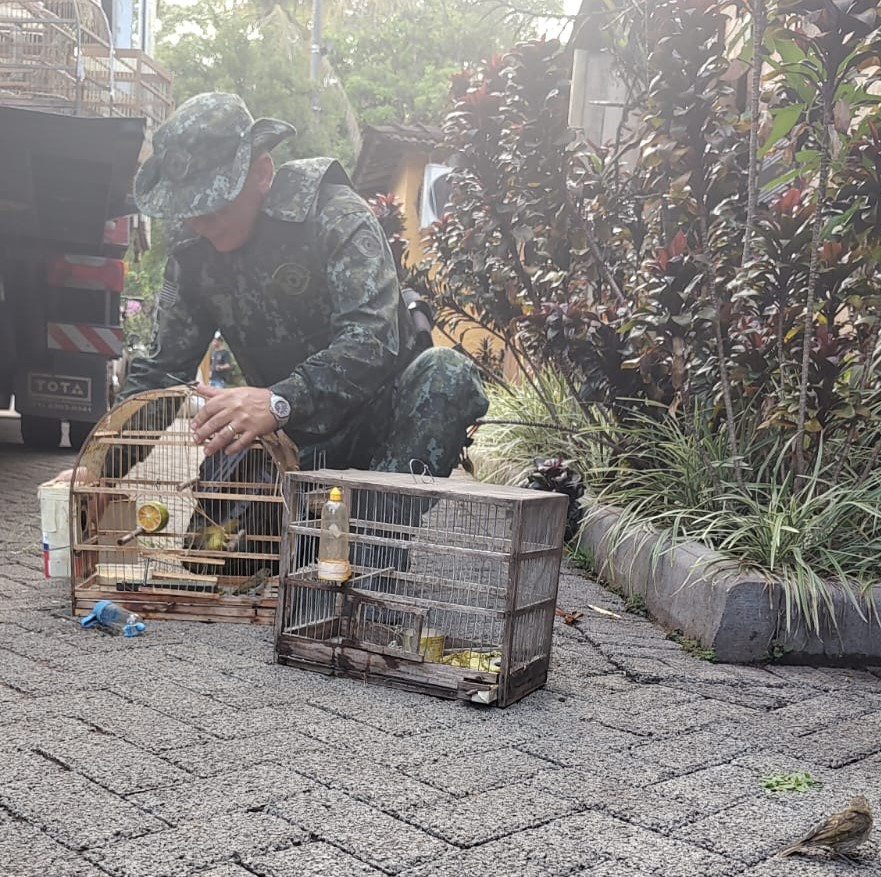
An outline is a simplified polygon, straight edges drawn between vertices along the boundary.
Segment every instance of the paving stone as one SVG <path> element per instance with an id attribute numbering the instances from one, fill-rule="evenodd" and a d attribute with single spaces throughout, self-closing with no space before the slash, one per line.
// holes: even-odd
<path id="1" fill-rule="evenodd" d="M 673 768 L 677 773 L 686 773 L 702 767 L 725 762 L 749 749 L 751 744 L 746 740 L 733 735 L 737 731 L 729 726 L 721 724 L 710 729 L 701 729 L 654 740 L 633 746 L 629 752 L 634 758 L 643 759 Z"/>
<path id="2" fill-rule="evenodd" d="M 403 872 L 402 877 L 502 877 L 561 877 L 565 875 L 585 873 L 584 869 L 601 861 L 601 856 L 582 832 L 581 827 L 575 819 L 566 819 L 522 831 L 461 851 L 457 851 L 438 860 Z"/>
<path id="3" fill-rule="evenodd" d="M 232 691 L 225 689 L 215 692 L 212 696 L 217 700 L 240 709 L 252 709 L 271 705 L 308 703 L 311 698 L 319 698 L 330 693 L 339 692 L 347 682 L 364 687 L 365 683 L 326 676 L 322 674 L 282 665 L 260 663 L 249 667 L 236 668 L 228 672 L 229 677 L 238 683 Z M 238 625 L 225 625 L 229 627 Z"/>
<path id="4" fill-rule="evenodd" d="M 402 736 L 422 733 L 456 725 L 463 716 L 463 712 L 456 703 L 396 689 L 385 689 L 381 698 L 377 694 L 375 686 L 356 683 L 325 692 L 308 700 L 310 704 L 334 715 L 353 719 L 387 733 Z"/>
<path id="5" fill-rule="evenodd" d="M 506 748 L 477 753 L 442 757 L 420 765 L 402 769 L 407 773 L 429 785 L 448 792 L 452 795 L 460 797 L 484 792 L 526 779 L 549 767 L 549 761 L 512 748 Z"/>
<path id="6" fill-rule="evenodd" d="M 28 823 L 13 819 L 4 820 L 0 815 L 0 872 L 9 877 L 101 877 L 102 873 L 97 868 Z"/>
<path id="7" fill-rule="evenodd" d="M 749 765 L 735 762 L 731 764 L 723 764 L 701 769 L 663 781 L 651 787 L 648 791 L 656 791 L 667 797 L 684 802 L 697 802 L 707 812 L 717 811 L 747 798 L 753 797 L 762 790 L 761 777 L 769 774 Z"/>
<path id="8" fill-rule="evenodd" d="M 878 712 L 881 707 L 881 697 L 866 695 L 856 698 L 836 692 L 830 693 L 818 693 L 809 698 L 776 710 L 768 717 L 769 727 L 773 726 L 788 734 L 795 736 L 804 736 L 851 719 L 874 712 Z"/>
<path id="9" fill-rule="evenodd" d="M 0 648 L 0 682 L 16 691 L 31 694 L 52 694 L 69 687 L 67 677 L 46 663 L 19 655 L 6 649 Z M 79 688 L 89 687 L 83 679 L 75 686 Z"/>
<path id="10" fill-rule="evenodd" d="M 881 874 L 881 853 L 877 844 L 867 843 L 854 852 L 853 857 L 856 865 L 834 858 L 822 853 L 790 856 L 785 858 L 773 857 L 743 872 L 743 877 L 839 877 L 861 875 L 876 877 Z"/>
<path id="11" fill-rule="evenodd" d="M 482 726 L 464 726 L 451 729 L 443 729 L 417 736 L 396 736 L 351 719 L 331 717 L 323 721 L 296 722 L 298 730 L 314 740 L 358 758 L 369 759 L 396 768 L 422 763 L 427 760 L 450 754 L 490 750 L 498 746 L 498 739 Z"/>
<path id="12" fill-rule="evenodd" d="M 205 870 L 208 866 L 240 859 L 247 872 L 250 860 L 268 851 L 284 849 L 307 840 L 308 834 L 288 822 L 268 814 L 237 813 L 233 816 L 225 815 L 196 823 L 189 823 L 145 836 L 123 841 L 87 851 L 84 856 L 115 877 L 181 877 Z"/>
<path id="13" fill-rule="evenodd" d="M 231 863 L 226 863 L 210 867 L 206 870 L 200 870 L 197 877 L 253 877 L 253 872 L 245 869 L 237 864 Z"/>
<path id="14" fill-rule="evenodd" d="M 806 759 L 832 767 L 841 767 L 881 751 L 881 712 L 874 712 L 849 721 L 833 722 L 821 730 L 796 738 L 791 742 L 780 740 L 779 744 L 782 750 L 794 753 Z"/>
<path id="15" fill-rule="evenodd" d="M 288 759 L 308 757 L 310 752 L 325 748 L 321 742 L 305 736 L 289 728 L 235 740 L 222 740 L 166 750 L 161 754 L 164 759 L 190 773 L 203 778 L 226 772 L 236 767 L 243 769 L 264 762 L 284 763 Z"/>
<path id="16" fill-rule="evenodd" d="M 597 720 L 608 726 L 640 735 L 649 736 L 689 730 L 725 721 L 733 723 L 755 720 L 756 714 L 754 710 L 707 698 L 689 697 L 680 699 L 677 694 L 672 694 L 668 701 L 655 695 L 651 707 L 640 707 L 639 703 L 629 708 L 627 695 L 621 695 L 625 702 L 621 704 L 614 701 L 602 704 L 602 711 L 596 714 Z M 654 692 L 646 692 L 651 696 Z"/>
<path id="17" fill-rule="evenodd" d="M 183 770 L 124 740 L 105 734 L 94 734 L 67 741 L 45 742 L 40 751 L 60 764 L 92 780 L 97 784 L 118 794 L 124 794 L 173 785 L 188 777 Z"/>
<path id="18" fill-rule="evenodd" d="M 132 703 L 115 692 L 107 690 L 95 690 L 60 694 L 30 699 L 17 704 L 7 712 L 0 709 L 0 727 L 6 723 L 17 725 L 39 723 L 43 725 L 50 719 L 62 717 L 76 717 L 69 720 L 83 723 L 90 729 L 121 737 L 152 752 L 160 752 L 168 748 L 196 744 L 213 738 L 208 734 L 148 706 Z M 157 704 L 165 710 L 170 702 L 164 697 Z"/>
<path id="19" fill-rule="evenodd" d="M 56 741 L 79 739 L 96 733 L 94 728 L 81 720 L 76 718 L 48 717 L 42 721 L 31 716 L 29 711 L 18 721 L 12 721 L 0 729 L 0 752 L 15 752 L 21 750 L 27 750 Z M 18 712 L 23 705 L 17 703 L 9 712 Z"/>
<path id="20" fill-rule="evenodd" d="M 649 877 L 648 872 L 635 870 L 633 865 L 616 860 L 607 860 L 604 862 L 580 873 L 581 877 Z"/>
<path id="21" fill-rule="evenodd" d="M 620 769 L 613 763 L 615 758 L 609 755 L 604 763 L 582 768 L 558 768 L 540 772 L 524 783 L 528 786 L 574 802 L 577 809 L 603 809 L 609 801 L 621 796 L 628 797 L 647 786 L 646 782 L 634 776 L 626 774 L 626 767 L 617 774 L 610 771 Z M 651 776 L 652 783 L 659 777 L 655 774 Z"/>
<path id="22" fill-rule="evenodd" d="M 293 713 L 288 705 L 278 705 L 249 710 L 235 711 L 228 710 L 192 718 L 192 722 L 199 728 L 218 738 L 225 740 L 232 740 L 260 735 L 290 727 Z M 335 718 L 331 713 L 302 703 L 296 710 L 296 721 L 298 728 L 305 729 L 331 721 Z"/>
<path id="23" fill-rule="evenodd" d="M 385 873 L 374 868 L 333 846 L 320 840 L 302 844 L 283 851 L 268 853 L 254 859 L 252 865 L 254 872 L 264 877 L 305 877 L 305 875 L 320 875 L 324 877 L 378 877 Z"/>
<path id="24" fill-rule="evenodd" d="M 718 682 L 695 681 L 696 680 L 668 680 L 665 684 L 693 694 L 736 705 L 763 711 L 773 711 L 808 698 L 813 693 L 811 689 L 796 688 L 792 689 L 784 687 L 782 680 L 777 680 L 778 685 L 739 684 L 725 685 Z"/>
<path id="25" fill-rule="evenodd" d="M 400 770 L 370 760 L 348 756 L 341 762 L 339 753 L 329 748 L 324 747 L 293 757 L 285 756 L 299 773 L 329 788 L 343 792 L 355 799 L 369 804 L 391 815 L 401 817 L 415 808 L 439 804 L 451 800 L 451 795 L 433 786 L 407 775 Z"/>
<path id="26" fill-rule="evenodd" d="M 556 729 L 548 729 L 549 733 L 535 736 L 517 747 L 527 752 L 563 766 L 574 766 L 591 763 L 598 753 L 607 750 L 626 752 L 631 745 L 642 739 L 633 734 L 605 727 L 597 722 L 585 721 L 565 735 L 558 734 Z"/>
<path id="27" fill-rule="evenodd" d="M 55 666 L 56 662 L 63 660 L 73 651 L 82 652 L 90 647 L 85 643 L 76 635 L 76 631 L 69 632 L 61 629 L 42 632 L 28 629 L 17 622 L 0 622 L 0 647 L 16 655 L 33 660 L 48 666 Z"/>
<path id="28" fill-rule="evenodd" d="M 420 829 L 416 818 L 409 819 L 407 824 L 334 790 L 317 789 L 283 801 L 272 807 L 271 811 L 299 826 L 316 838 L 329 842 L 360 860 L 390 874 L 395 874 L 407 868 L 426 861 L 433 861 L 450 850 L 450 846 L 438 837 Z"/>
<path id="29" fill-rule="evenodd" d="M 199 778 L 157 790 L 126 795 L 127 799 L 142 809 L 175 826 L 238 811 L 257 811 L 271 804 L 313 788 L 313 782 L 288 766 L 265 762 L 244 769 L 236 767 L 230 772 L 215 775 L 208 779 Z"/>
<path id="30" fill-rule="evenodd" d="M 459 846 L 474 846 L 573 812 L 579 808 L 575 801 L 546 792 L 528 781 L 454 800 L 446 804 L 417 809 L 408 815 L 408 819 L 431 833 Z"/>
<path id="31" fill-rule="evenodd" d="M 0 805 L 16 816 L 41 829 L 52 838 L 73 849 L 83 849 L 121 838 L 133 837 L 164 828 L 165 824 L 80 775 L 47 761 L 40 771 L 39 775 L 0 786 Z"/>
<path id="32" fill-rule="evenodd" d="M 766 795 L 759 795 L 736 804 L 725 810 L 694 821 L 690 825 L 673 830 L 672 835 L 753 866 L 774 854 L 786 844 L 803 836 L 822 818 L 828 799 L 821 791 L 815 790 L 794 796 L 783 797 Z"/>

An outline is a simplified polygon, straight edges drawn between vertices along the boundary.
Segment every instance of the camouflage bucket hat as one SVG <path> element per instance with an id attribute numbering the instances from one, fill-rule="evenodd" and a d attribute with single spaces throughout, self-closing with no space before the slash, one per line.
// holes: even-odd
<path id="1" fill-rule="evenodd" d="M 244 186 L 254 152 L 270 151 L 284 139 L 295 134 L 297 130 L 287 122 L 264 118 L 254 120 L 241 98 L 233 94 L 216 92 L 197 95 L 183 103 L 153 134 L 153 153 L 141 166 L 134 180 L 134 196 L 138 209 L 145 215 L 167 219 L 182 219 L 216 212 L 235 198 Z"/>

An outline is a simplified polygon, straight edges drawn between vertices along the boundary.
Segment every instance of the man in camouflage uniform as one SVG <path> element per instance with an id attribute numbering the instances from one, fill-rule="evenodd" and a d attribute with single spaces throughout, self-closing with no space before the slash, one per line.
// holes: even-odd
<path id="1" fill-rule="evenodd" d="M 456 464 L 469 425 L 486 412 L 487 403 L 476 367 L 459 353 L 440 347 L 418 353 L 411 317 L 401 297 L 392 255 L 380 226 L 336 160 L 318 158 L 289 162 L 275 171 L 269 151 L 296 130 L 282 121 L 252 118 L 240 97 L 214 92 L 189 99 L 154 133 L 152 154 L 135 179 L 135 200 L 141 213 L 177 223 L 180 228 L 167 265 L 151 355 L 134 361 L 120 396 L 190 381 L 216 329 L 221 331 L 249 386 L 199 389 L 208 401 L 193 420 L 194 437 L 209 455 L 222 450 L 235 455 L 259 436 L 283 428 L 300 448 L 303 468 L 317 460 L 327 466 L 407 471 L 413 459 L 424 461 L 435 475 L 447 476 Z"/>

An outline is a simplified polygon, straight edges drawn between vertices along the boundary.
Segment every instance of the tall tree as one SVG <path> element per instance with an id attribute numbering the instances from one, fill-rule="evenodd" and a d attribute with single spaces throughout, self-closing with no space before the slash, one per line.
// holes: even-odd
<path id="1" fill-rule="evenodd" d="M 226 90 L 241 95 L 255 116 L 273 116 L 292 121 L 298 128 L 298 136 L 281 144 L 276 153 L 282 160 L 321 154 L 334 155 L 350 165 L 354 158 L 354 148 L 346 120 L 346 100 L 338 85 L 332 82 L 315 86 L 309 81 L 309 30 L 298 16 L 305 15 L 304 4 L 293 2 L 284 7 L 268 3 L 230 2 L 223 0 L 199 0 L 191 5 L 167 5 L 164 9 L 157 53 L 160 60 L 174 75 L 174 95 L 178 104 L 192 95 L 205 91 Z M 314 87 L 321 90 L 321 113 L 314 113 L 312 109 Z"/>
<path id="2" fill-rule="evenodd" d="M 538 34 L 564 18 L 560 0 L 524 0 L 516 4 L 490 0 L 363 0 L 353 3 L 329 2 L 325 29 L 331 61 L 363 124 L 398 122 L 440 124 L 443 117 L 452 76 L 509 48 L 520 39 Z"/>

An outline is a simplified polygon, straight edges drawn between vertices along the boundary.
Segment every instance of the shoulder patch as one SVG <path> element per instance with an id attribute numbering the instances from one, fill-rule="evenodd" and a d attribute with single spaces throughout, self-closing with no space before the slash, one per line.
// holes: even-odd
<path id="1" fill-rule="evenodd" d="M 367 258 L 374 259 L 379 257 L 382 253 L 382 246 L 380 241 L 376 234 L 365 229 L 358 232 L 354 237 L 352 242 L 354 247 L 363 255 Z"/>

